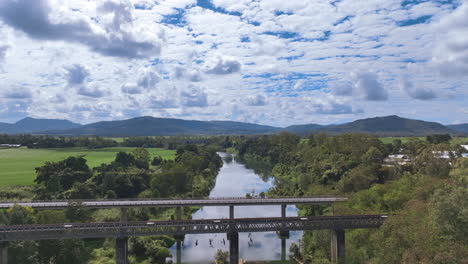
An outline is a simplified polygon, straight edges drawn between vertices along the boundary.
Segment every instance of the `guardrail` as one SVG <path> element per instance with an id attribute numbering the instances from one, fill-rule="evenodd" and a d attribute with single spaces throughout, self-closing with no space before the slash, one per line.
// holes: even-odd
<path id="1" fill-rule="evenodd" d="M 72 204 L 80 204 L 87 207 L 98 208 L 125 207 L 164 207 L 187 206 L 216 206 L 239 205 L 268 205 L 291 204 L 330 204 L 330 203 L 346 201 L 348 199 L 344 197 L 325 197 L 304 197 L 296 198 L 292 197 L 288 198 L 260 198 L 224 197 L 204 199 L 130 199 L 108 200 L 67 200 L 45 201 L 20 201 L 16 202 L 10 201 L 0 202 L 0 208 L 8 208 L 13 206 L 16 204 L 29 207 L 46 209 L 57 208 L 65 208 Z"/>

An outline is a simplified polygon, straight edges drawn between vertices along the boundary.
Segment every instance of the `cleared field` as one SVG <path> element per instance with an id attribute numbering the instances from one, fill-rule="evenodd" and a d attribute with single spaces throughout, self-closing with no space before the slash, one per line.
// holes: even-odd
<path id="1" fill-rule="evenodd" d="M 35 174 L 35 168 L 42 165 L 48 161 L 56 161 L 64 159 L 70 156 L 77 156 L 84 155 L 87 162 L 91 168 L 99 165 L 103 163 L 108 163 L 115 159 L 115 154 L 121 151 L 128 152 L 134 149 L 129 147 L 121 147 L 97 149 L 74 148 L 54 149 L 29 149 L 23 148 L 0 149 L 0 186 L 29 185 L 34 184 Z M 148 148 L 151 157 L 160 156 L 166 159 L 173 159 L 175 155 L 175 151 L 156 148 Z"/>

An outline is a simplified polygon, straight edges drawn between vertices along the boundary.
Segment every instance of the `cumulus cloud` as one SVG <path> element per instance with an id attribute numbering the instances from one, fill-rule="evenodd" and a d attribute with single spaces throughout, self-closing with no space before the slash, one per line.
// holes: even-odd
<path id="1" fill-rule="evenodd" d="M 258 94 L 259 95 L 252 96 L 248 96 L 246 100 L 246 104 L 250 106 L 263 106 L 267 104 L 267 101 L 265 96 Z"/>
<path id="2" fill-rule="evenodd" d="M 197 70 L 188 70 L 182 67 L 177 66 L 174 70 L 174 78 L 176 79 L 183 80 L 187 80 L 191 82 L 200 82 L 202 79 L 200 72 Z"/>
<path id="3" fill-rule="evenodd" d="M 65 68 L 66 72 L 66 76 L 69 87 L 70 86 L 83 84 L 86 78 L 90 75 L 89 70 L 85 67 L 81 65 L 77 64 L 73 64 L 73 65 L 66 67 Z"/>
<path id="4" fill-rule="evenodd" d="M 444 17 L 436 26 L 443 41 L 435 51 L 435 55 L 433 59 L 433 63 L 443 76 L 460 78 L 468 76 L 468 2 L 465 2 L 452 13 Z"/>
<path id="5" fill-rule="evenodd" d="M 434 91 L 431 89 L 419 87 L 415 87 L 413 82 L 407 79 L 406 79 L 402 81 L 401 86 L 402 90 L 403 90 L 412 98 L 420 100 L 429 100 L 433 99 L 437 97 Z"/>
<path id="6" fill-rule="evenodd" d="M 14 87 L 6 90 L 1 94 L 3 98 L 10 99 L 29 99 L 32 97 L 32 93 L 31 92 L 28 88 L 24 87 Z"/>
<path id="7" fill-rule="evenodd" d="M 80 95 L 84 96 L 97 98 L 102 97 L 105 95 L 104 91 L 96 87 L 85 86 L 83 85 L 84 86 L 79 86 L 77 89 L 77 93 Z"/>
<path id="8" fill-rule="evenodd" d="M 135 84 L 130 83 L 126 83 L 121 86 L 121 90 L 123 93 L 130 94 L 141 94 L 143 92 L 142 88 L 138 86 Z"/>
<path id="9" fill-rule="evenodd" d="M 357 113 L 361 113 L 362 111 L 363 110 L 359 110 L 355 111 L 351 105 L 333 100 L 327 100 L 325 101 L 324 101 L 312 104 L 313 113 L 321 114 L 326 115 L 341 115 Z"/>
<path id="10" fill-rule="evenodd" d="M 182 105 L 189 107 L 207 107 L 208 105 L 208 97 L 207 95 L 202 88 L 195 86 L 191 85 L 186 89 L 182 91 L 181 90 Z"/>
<path id="11" fill-rule="evenodd" d="M 6 45 L 0 43 L 0 62 L 1 64 L 4 60 L 6 56 L 6 53 L 9 48 L 9 47 L 10 46 Z"/>
<path id="12" fill-rule="evenodd" d="M 348 96 L 352 95 L 353 91 L 353 85 L 349 83 L 342 83 L 338 84 L 335 84 L 331 87 L 333 94 L 340 96 Z"/>
<path id="13" fill-rule="evenodd" d="M 241 65 L 239 61 L 232 57 L 224 56 L 220 57 L 218 57 L 215 59 L 207 63 L 206 68 L 206 73 L 212 74 L 221 75 L 229 74 L 239 72 L 241 68 Z"/>
<path id="14" fill-rule="evenodd" d="M 128 94 L 140 94 L 144 92 L 144 91 L 148 91 L 154 89 L 159 81 L 161 80 L 161 78 L 158 73 L 151 69 L 144 69 L 141 73 L 136 83 L 127 83 L 122 85 L 121 87 L 121 91 Z"/>
<path id="15" fill-rule="evenodd" d="M 121 24 L 125 22 L 130 22 L 128 12 L 125 6 L 116 4 L 111 2 L 105 2 L 100 9 L 104 12 L 114 12 L 113 31 L 101 32 L 96 32 L 90 22 L 84 19 L 78 19 L 60 22 L 52 21 L 51 17 L 52 9 L 48 0 L 37 0 L 33 1 L 25 0 L 4 0 L 0 2 L 0 20 L 17 30 L 24 32 L 31 38 L 39 40 L 47 40 L 64 41 L 82 44 L 88 46 L 91 50 L 106 56 L 111 56 L 129 58 L 140 58 L 152 55 L 158 55 L 160 51 L 160 45 L 157 41 L 145 40 L 138 40 L 133 31 L 121 30 Z"/>
<path id="16" fill-rule="evenodd" d="M 372 101 L 384 101 L 388 99 L 388 94 L 383 86 L 378 80 L 378 76 L 374 73 L 368 72 L 360 73 L 356 74 L 356 80 L 354 86 L 355 90 L 361 92 L 365 100 Z"/>

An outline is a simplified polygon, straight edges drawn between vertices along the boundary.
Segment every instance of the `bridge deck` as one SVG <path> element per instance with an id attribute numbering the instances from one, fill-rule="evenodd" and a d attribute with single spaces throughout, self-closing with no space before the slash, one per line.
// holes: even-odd
<path id="1" fill-rule="evenodd" d="M 0 202 L 0 208 L 7 208 L 11 207 L 15 204 L 26 206 L 38 209 L 63 209 L 69 206 L 69 202 L 80 202 L 83 206 L 93 208 L 107 208 L 130 207 L 167 207 L 190 206 L 227 206 L 232 205 L 237 206 L 270 205 L 293 204 L 329 204 L 348 200 L 344 197 L 312 197 L 290 198 L 247 198 L 235 197 L 233 198 L 220 198 L 198 199 L 165 200 L 149 199 L 142 199 L 134 200 L 130 199 L 114 200 L 94 200 L 72 201 L 42 201 L 20 202 Z"/>
<path id="2" fill-rule="evenodd" d="M 153 221 L 137 222 L 81 223 L 42 225 L 0 226 L 0 241 L 29 240 L 79 238 L 127 237 L 132 236 L 188 234 L 210 233 L 249 232 L 280 231 L 305 230 L 334 229 L 369 228 L 376 228 L 380 226 L 387 217 L 386 215 L 358 215 L 354 216 L 331 216 L 309 217 L 267 218 L 214 219 L 206 220 Z"/>

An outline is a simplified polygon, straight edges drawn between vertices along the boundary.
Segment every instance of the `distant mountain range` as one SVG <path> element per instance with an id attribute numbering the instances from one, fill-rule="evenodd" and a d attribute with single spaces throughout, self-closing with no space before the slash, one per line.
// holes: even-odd
<path id="1" fill-rule="evenodd" d="M 468 133 L 468 124 L 453 125 L 445 126 L 440 123 L 409 119 L 393 115 L 391 116 L 362 119 L 343 124 L 325 126 L 316 124 L 295 125 L 283 128 L 249 123 L 226 121 L 199 121 L 168 118 L 142 117 L 116 121 L 105 121 L 83 125 L 77 124 L 66 120 L 25 118 L 13 124 L 0 123 L 0 133 L 13 134 L 41 134 L 75 136 L 84 136 L 91 135 L 117 137 L 134 136 L 161 136 L 184 135 L 237 135 L 268 134 L 286 131 L 302 135 L 314 132 L 323 132 L 332 134 L 349 133 L 368 133 L 386 136 L 423 136 L 431 134 L 445 134 L 460 135 Z"/>
<path id="2" fill-rule="evenodd" d="M 453 130 L 465 133 L 468 133 L 468 123 L 465 124 L 451 125 L 446 126 L 449 128 Z"/>
<path id="3" fill-rule="evenodd" d="M 4 123 L 0 123 L 0 133 L 11 134 L 23 134 L 36 133 L 51 130 L 60 130 L 76 128 L 82 125 L 66 120 L 54 119 L 36 119 L 28 117 L 23 119 L 22 119 L 17 122 L 13 124 Z"/>

